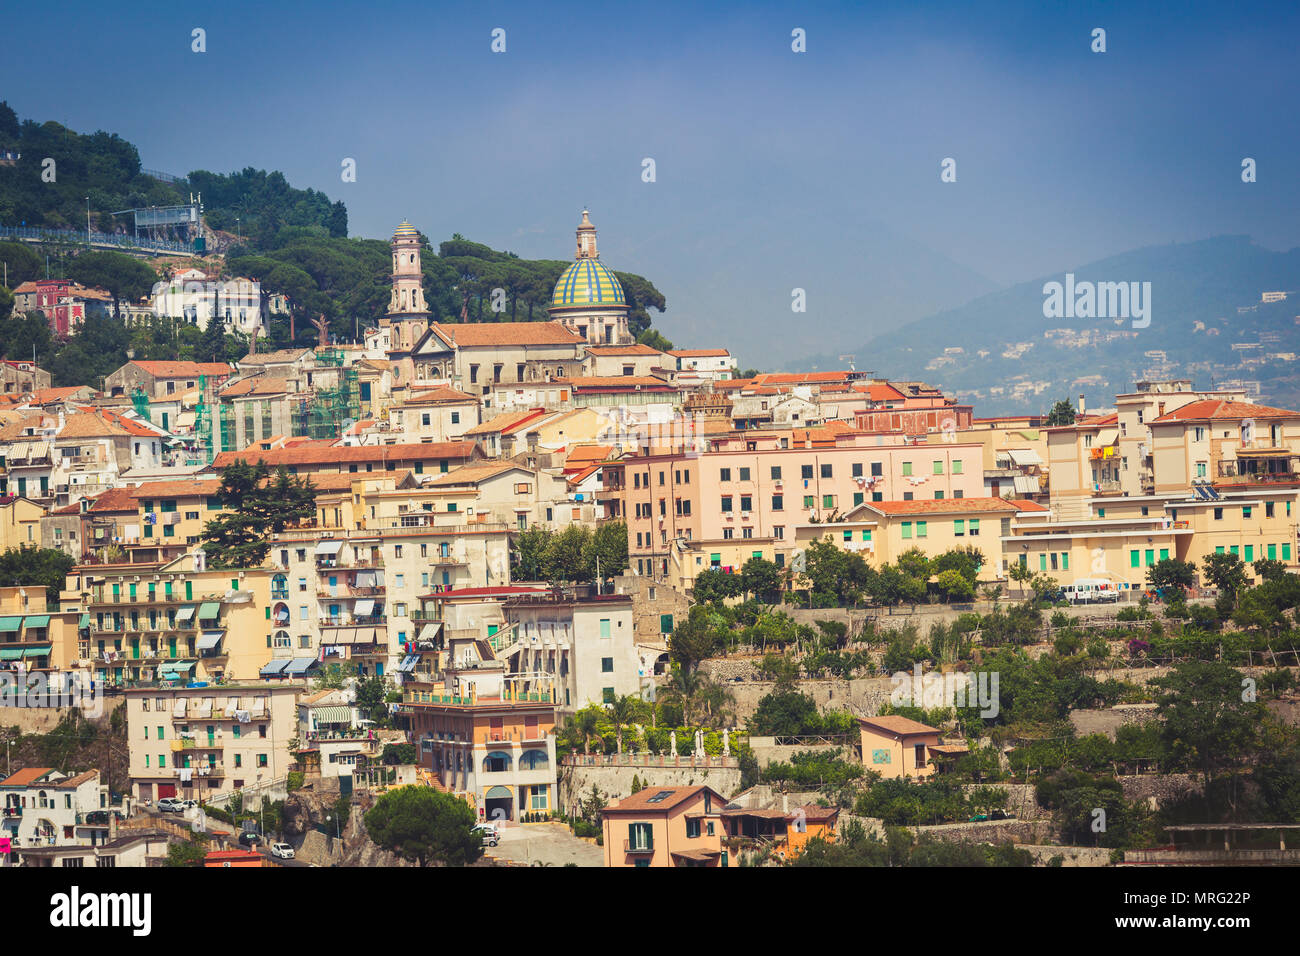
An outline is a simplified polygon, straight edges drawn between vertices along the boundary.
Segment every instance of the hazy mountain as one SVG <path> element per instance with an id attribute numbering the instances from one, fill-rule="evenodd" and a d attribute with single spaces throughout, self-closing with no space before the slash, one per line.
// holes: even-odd
<path id="1" fill-rule="evenodd" d="M 923 379 L 976 403 L 977 414 L 999 414 L 1046 409 L 1057 397 L 1085 395 L 1090 406 L 1110 404 L 1114 394 L 1145 378 L 1190 378 L 1200 387 L 1237 379 L 1259 383 L 1262 401 L 1293 407 L 1300 404 L 1300 377 L 1288 353 L 1300 350 L 1299 300 L 1261 303 L 1262 292 L 1300 290 L 1300 248 L 1278 253 L 1258 246 L 1245 236 L 1223 236 L 1196 242 L 1139 249 L 1014 286 L 911 323 L 844 351 L 856 354 L 856 366 L 894 379 Z M 1134 328 L 1134 319 L 1044 317 L 1044 283 L 1066 281 L 1065 271 L 1073 272 L 1076 290 L 1085 282 L 1149 283 L 1149 326 Z M 797 363 L 799 368 L 837 366 L 834 354 Z"/>

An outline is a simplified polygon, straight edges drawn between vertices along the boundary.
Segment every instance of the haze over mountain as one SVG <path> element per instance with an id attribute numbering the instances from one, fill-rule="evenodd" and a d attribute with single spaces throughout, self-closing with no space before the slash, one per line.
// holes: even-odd
<path id="1" fill-rule="evenodd" d="M 1300 399 L 1300 381 L 1293 354 L 1300 343 L 1300 304 L 1293 295 L 1300 289 L 1300 248 L 1280 253 L 1264 249 L 1246 236 L 1223 236 L 1199 241 L 1141 248 L 1034 279 L 903 325 L 853 348 L 858 368 L 901 379 L 924 379 L 976 403 L 978 415 L 1044 410 L 1057 398 L 1084 394 L 1090 405 L 1106 404 L 1140 378 L 1192 378 L 1199 387 L 1237 380 L 1259 383 L 1259 399 L 1293 408 Z M 1133 319 L 1044 317 L 1044 283 L 1065 281 L 1065 272 L 1073 272 L 1075 282 L 1150 282 L 1150 326 L 1135 329 Z M 790 365 L 800 368 L 835 366 L 835 354 L 827 353 Z M 1294 293 L 1288 300 L 1263 303 L 1260 295 L 1276 290 Z"/>

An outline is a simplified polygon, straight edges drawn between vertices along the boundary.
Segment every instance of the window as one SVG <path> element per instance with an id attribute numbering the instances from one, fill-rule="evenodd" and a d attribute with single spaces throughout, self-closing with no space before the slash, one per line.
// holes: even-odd
<path id="1" fill-rule="evenodd" d="M 750 468 L 746 467 L 742 467 L 738 469 L 739 481 L 750 481 Z"/>
<path id="2" fill-rule="evenodd" d="M 600 619 L 599 624 L 599 636 L 602 638 L 607 638 L 611 637 L 611 619 Z"/>
<path id="3" fill-rule="evenodd" d="M 863 477 L 863 463 L 853 463 L 851 467 L 851 476 L 854 478 Z"/>
<path id="4" fill-rule="evenodd" d="M 781 480 L 781 466 L 772 466 L 770 470 L 770 476 L 772 480 L 777 481 Z"/>
<path id="5" fill-rule="evenodd" d="M 820 474 L 821 478 L 830 478 L 833 476 L 832 469 L 832 465 L 828 463 L 825 463 L 820 465 Z"/>
<path id="6" fill-rule="evenodd" d="M 815 507 L 815 496 L 808 495 L 803 497 L 803 507 L 811 509 Z"/>
<path id="7" fill-rule="evenodd" d="M 614 669 L 613 657 L 605 657 L 601 659 L 601 669 L 603 673 L 612 673 Z"/>
<path id="8" fill-rule="evenodd" d="M 801 465 L 801 479 L 811 480 L 813 477 L 813 465 Z"/>
<path id="9" fill-rule="evenodd" d="M 728 513 L 732 512 L 733 508 L 732 506 L 733 500 L 732 496 L 728 495 L 721 497 L 721 511 L 724 513 Z"/>
<path id="10" fill-rule="evenodd" d="M 912 476 L 912 462 L 902 462 L 902 476 Z"/>
<path id="11" fill-rule="evenodd" d="M 748 495 L 742 495 L 740 498 L 740 508 L 742 512 L 748 512 L 752 511 L 752 497 Z"/>
<path id="12" fill-rule="evenodd" d="M 933 474 L 938 475 L 943 475 L 944 473 L 943 462 L 938 460 L 933 462 Z"/>
<path id="13" fill-rule="evenodd" d="M 834 495 L 823 495 L 822 500 L 822 504 L 823 508 L 828 509 L 834 508 L 836 499 Z"/>
<path id="14" fill-rule="evenodd" d="M 700 818 L 696 817 L 688 817 L 686 821 L 686 837 L 689 839 L 699 838 L 701 834 Z"/>
<path id="15" fill-rule="evenodd" d="M 857 506 L 862 504 L 864 500 L 864 493 L 859 492 L 853 494 L 853 505 Z"/>
<path id="16" fill-rule="evenodd" d="M 1214 510 L 1214 520 L 1222 520 L 1223 516 L 1223 508 L 1217 506 Z"/>
<path id="17" fill-rule="evenodd" d="M 979 536 L 979 519 L 971 519 L 969 522 L 969 536 Z"/>
<path id="18" fill-rule="evenodd" d="M 954 460 L 951 464 L 951 473 L 955 475 L 959 474 L 963 474 L 963 462 L 960 460 Z"/>
<path id="19" fill-rule="evenodd" d="M 1250 519 L 1252 516 L 1252 506 L 1247 505 L 1242 507 L 1242 515 L 1243 519 Z"/>
<path id="20" fill-rule="evenodd" d="M 771 498 L 771 509 L 774 511 L 783 511 L 783 495 L 773 495 Z"/>
<path id="21" fill-rule="evenodd" d="M 731 481 L 731 468 L 721 468 L 720 471 L 720 481 Z"/>
<path id="22" fill-rule="evenodd" d="M 901 537 L 906 540 L 912 538 L 912 522 L 906 521 L 901 523 Z"/>
<path id="23" fill-rule="evenodd" d="M 960 519 L 954 521 L 954 536 L 965 536 L 965 521 Z"/>
<path id="24" fill-rule="evenodd" d="M 927 521 L 918 521 L 916 525 L 918 539 L 927 537 Z"/>
<path id="25" fill-rule="evenodd" d="M 944 491 L 940 490 L 936 490 L 934 493 L 934 500 L 943 500 L 945 495 Z"/>

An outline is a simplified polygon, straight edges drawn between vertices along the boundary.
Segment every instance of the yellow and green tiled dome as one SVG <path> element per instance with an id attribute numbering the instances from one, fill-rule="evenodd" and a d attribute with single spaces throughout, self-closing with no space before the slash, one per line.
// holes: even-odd
<path id="1" fill-rule="evenodd" d="M 564 271 L 555 286 L 550 306 L 559 308 L 589 306 L 626 306 L 623 287 L 613 272 L 602 265 L 598 259 L 584 258 L 577 260 Z"/>
<path id="2" fill-rule="evenodd" d="M 394 234 L 394 239 L 403 238 L 418 238 L 418 232 L 409 221 L 404 220 L 397 228 Z"/>

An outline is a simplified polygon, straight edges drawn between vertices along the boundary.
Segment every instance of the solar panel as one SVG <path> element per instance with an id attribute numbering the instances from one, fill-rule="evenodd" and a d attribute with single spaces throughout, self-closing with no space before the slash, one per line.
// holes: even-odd
<path id="1" fill-rule="evenodd" d="M 656 803 L 661 802 L 673 795 L 673 790 L 662 790 L 653 797 L 649 798 L 648 803 Z"/>

